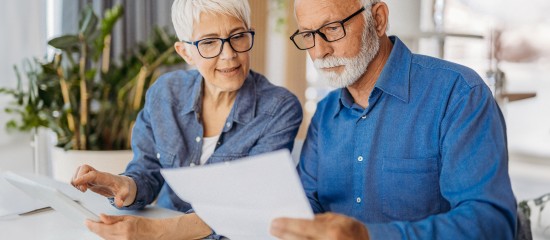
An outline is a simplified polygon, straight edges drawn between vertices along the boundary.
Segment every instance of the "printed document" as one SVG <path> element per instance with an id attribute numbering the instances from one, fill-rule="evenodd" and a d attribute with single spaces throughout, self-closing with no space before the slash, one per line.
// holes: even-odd
<path id="1" fill-rule="evenodd" d="M 195 211 L 218 235 L 222 235 L 233 240 L 246 239 L 275 239 L 269 232 L 271 221 L 278 217 L 286 217 L 308 219 L 313 219 L 314 215 L 306 197 L 289 152 L 284 150 L 274 152 L 224 163 L 193 167 L 160 170 L 163 176 L 168 184 L 181 199 L 190 203 Z"/>

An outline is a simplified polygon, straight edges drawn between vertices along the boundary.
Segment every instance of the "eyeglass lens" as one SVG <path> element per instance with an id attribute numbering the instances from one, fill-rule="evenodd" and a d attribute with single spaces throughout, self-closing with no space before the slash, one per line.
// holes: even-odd
<path id="1" fill-rule="evenodd" d="M 217 38 L 213 38 L 209 39 L 205 39 L 200 41 L 197 46 L 200 54 L 206 58 L 212 58 L 218 56 L 222 52 L 224 43 L 227 40 Z M 230 46 L 234 51 L 239 52 L 245 52 L 251 49 L 253 42 L 253 38 L 252 33 L 248 32 L 243 33 L 239 33 L 231 36 L 228 40 Z"/>

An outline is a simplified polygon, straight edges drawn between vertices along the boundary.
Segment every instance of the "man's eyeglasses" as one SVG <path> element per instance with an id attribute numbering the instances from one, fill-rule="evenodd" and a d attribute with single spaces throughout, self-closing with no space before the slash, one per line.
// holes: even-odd
<path id="1" fill-rule="evenodd" d="M 202 57 L 207 59 L 214 58 L 220 55 L 223 50 L 224 44 L 226 42 L 228 42 L 230 47 L 236 52 L 241 53 L 249 51 L 252 47 L 254 42 L 254 38 L 255 32 L 252 30 L 248 30 L 250 31 L 236 33 L 226 38 L 207 38 L 192 42 L 182 40 L 182 42 L 193 45 L 197 47 L 199 53 Z"/>
<path id="2" fill-rule="evenodd" d="M 333 42 L 341 39 L 346 36 L 346 32 L 344 27 L 344 23 L 348 21 L 366 9 L 363 7 L 348 17 L 340 21 L 336 21 L 328 23 L 322 26 L 316 30 L 300 32 L 297 30 L 290 38 L 299 50 L 306 50 L 315 47 L 315 34 L 317 34 L 327 42 Z"/>

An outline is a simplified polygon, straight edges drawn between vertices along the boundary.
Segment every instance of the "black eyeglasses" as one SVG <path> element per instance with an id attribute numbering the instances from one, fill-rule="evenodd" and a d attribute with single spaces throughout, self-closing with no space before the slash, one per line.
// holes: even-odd
<path id="1" fill-rule="evenodd" d="M 236 52 L 241 53 L 249 51 L 253 47 L 255 31 L 249 29 L 249 31 L 236 33 L 226 38 L 207 38 L 192 42 L 182 40 L 182 42 L 196 46 L 200 55 L 206 59 L 214 58 L 220 55 L 223 50 L 224 43 L 228 42 L 231 48 Z"/>
<path id="2" fill-rule="evenodd" d="M 363 7 L 348 17 L 340 21 L 336 21 L 328 23 L 322 26 L 316 30 L 300 32 L 298 30 L 290 37 L 291 41 L 295 44 L 298 49 L 302 50 L 306 50 L 315 47 L 315 34 L 317 34 L 327 42 L 333 42 L 341 39 L 346 36 L 346 32 L 344 27 L 344 23 L 348 21 L 366 9 Z"/>

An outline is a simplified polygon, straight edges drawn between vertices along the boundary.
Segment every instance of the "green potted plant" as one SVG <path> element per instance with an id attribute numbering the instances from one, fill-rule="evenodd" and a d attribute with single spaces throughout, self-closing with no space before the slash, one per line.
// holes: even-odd
<path id="1" fill-rule="evenodd" d="M 57 179 L 67 181 L 77 166 L 83 163 L 81 153 L 92 153 L 92 159 L 103 160 L 102 163 L 94 163 L 99 168 L 114 164 L 119 166 L 113 172 L 122 171 L 131 157 L 130 145 L 132 128 L 137 115 L 143 106 L 146 89 L 160 76 L 162 67 L 178 64 L 184 61 L 174 52 L 173 43 L 178 39 L 158 27 L 147 42 L 140 44 L 116 61 L 111 60 L 111 33 L 115 24 L 123 15 L 122 6 L 116 6 L 105 12 L 103 19 L 99 19 L 90 7 L 85 8 L 81 16 L 78 33 L 61 36 L 50 40 L 48 44 L 58 50 L 52 59 L 35 59 L 25 61 L 22 70 L 14 66 L 18 82 L 16 89 L 0 89 L 0 93 L 13 96 L 14 100 L 4 111 L 19 116 L 7 123 L 8 130 L 29 131 L 44 127 L 52 130 L 57 138 L 57 149 L 52 149 L 53 174 Z M 116 163 L 96 155 L 114 150 L 128 150 L 123 153 L 115 153 Z M 63 163 L 55 164 L 63 155 L 77 155 L 75 160 L 68 160 Z"/>

